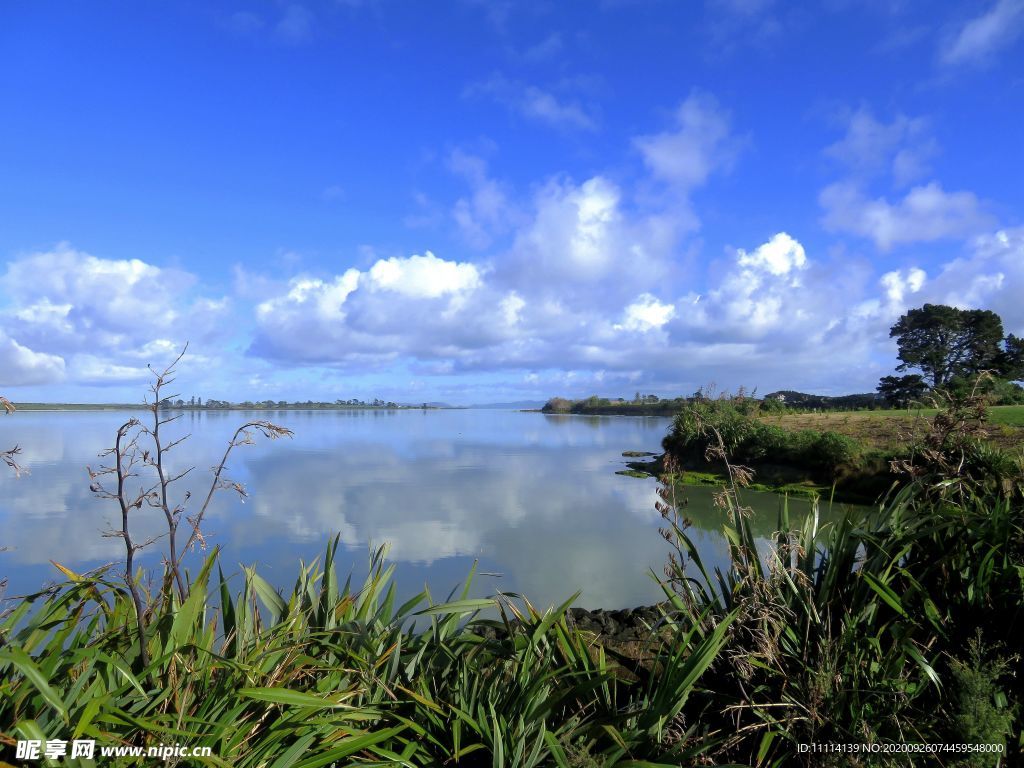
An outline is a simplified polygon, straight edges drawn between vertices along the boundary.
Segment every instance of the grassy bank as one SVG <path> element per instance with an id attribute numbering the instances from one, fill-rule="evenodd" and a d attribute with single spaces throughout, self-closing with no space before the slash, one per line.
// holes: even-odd
<path id="1" fill-rule="evenodd" d="M 723 398 L 716 400 L 690 400 L 681 406 L 663 443 L 666 454 L 653 460 L 629 462 L 622 473 L 634 476 L 658 476 L 665 472 L 665 455 L 686 472 L 688 484 L 716 484 L 729 480 L 723 459 L 709 453 L 714 434 L 722 439 L 728 457 L 754 472 L 750 483 L 753 489 L 799 495 L 820 495 L 857 503 L 872 503 L 899 481 L 892 466 L 927 448 L 927 432 L 940 414 L 939 410 L 800 413 L 763 409 L 761 402 L 747 398 Z M 959 413 L 957 429 L 967 430 L 982 448 L 971 455 L 980 468 L 998 477 L 1012 471 L 1024 453 L 1024 427 L 1016 423 L 1024 417 L 1024 406 L 1005 406 Z"/>
<path id="2" fill-rule="evenodd" d="M 808 430 L 833 431 L 855 439 L 868 449 L 893 453 L 906 443 L 908 436 L 924 427 L 937 413 L 937 409 L 928 409 L 806 413 L 761 413 L 758 417 L 768 423 L 790 431 Z M 990 427 L 986 439 L 997 447 L 1007 450 L 1024 450 L 1024 406 L 991 406 L 986 412 Z"/>
<path id="3" fill-rule="evenodd" d="M 427 589 L 403 602 L 382 551 L 373 558 L 364 581 L 343 582 L 335 564 L 338 541 L 329 544 L 321 561 L 298 567 L 293 588 L 279 593 L 251 567 L 225 578 L 226 559 L 215 551 L 180 590 L 170 568 L 147 591 L 142 575 L 109 569 L 81 575 L 59 566 L 63 581 L 46 592 L 6 602 L 0 629 L 0 758 L 13 762 L 16 739 L 95 738 L 99 746 L 170 743 L 211 748 L 212 757 L 167 763 L 311 768 L 330 765 L 589 766 L 995 765 L 994 753 L 849 755 L 801 752 L 800 744 L 967 744 L 1004 752 L 1005 765 L 1021 757 L 1019 636 L 1024 627 L 1024 503 L 1020 472 L 1001 483 L 962 457 L 980 446 L 968 430 L 947 430 L 937 418 L 929 447 L 905 466 L 908 483 L 871 512 L 822 526 L 814 513 L 796 527 L 782 506 L 771 546 L 758 545 L 743 500 L 746 475 L 729 461 L 721 432 L 704 423 L 708 450 L 717 450 L 730 480 L 720 497 L 722 526 L 730 553 L 724 569 L 708 570 L 690 536 L 686 501 L 671 481 L 660 485 L 658 506 L 671 556 L 660 581 L 665 597 L 641 638 L 624 647 L 595 629 L 581 630 L 565 604 L 541 611 L 516 594 L 472 600 L 468 585 L 437 601 Z"/>

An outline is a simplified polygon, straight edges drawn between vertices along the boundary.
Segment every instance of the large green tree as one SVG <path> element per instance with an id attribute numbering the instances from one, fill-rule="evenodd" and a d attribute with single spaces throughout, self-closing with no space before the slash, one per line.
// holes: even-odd
<path id="1" fill-rule="evenodd" d="M 1014 350 L 1005 348 L 1002 321 L 997 314 L 989 310 L 964 310 L 944 305 L 926 304 L 921 308 L 909 310 L 891 328 L 890 337 L 896 338 L 901 362 L 897 367 L 899 371 L 918 369 L 933 388 L 945 386 L 954 378 L 971 376 L 983 370 L 995 370 L 1000 372 L 1008 366 L 1007 353 Z M 1012 336 L 1007 340 L 1019 345 L 1019 341 Z"/>

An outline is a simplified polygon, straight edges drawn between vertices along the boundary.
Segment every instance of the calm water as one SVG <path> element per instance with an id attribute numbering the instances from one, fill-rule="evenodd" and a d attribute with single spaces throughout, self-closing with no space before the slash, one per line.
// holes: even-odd
<path id="1" fill-rule="evenodd" d="M 312 560 L 332 536 L 340 535 L 347 561 L 340 565 L 362 578 L 370 547 L 388 542 L 400 589 L 410 595 L 428 582 L 434 595 L 443 597 L 466 576 L 474 560 L 481 562 L 475 592 L 520 591 L 542 606 L 562 600 L 581 588 L 580 606 L 615 608 L 650 603 L 661 597 L 648 569 L 661 570 L 668 548 L 656 531 L 661 520 L 654 507 L 656 482 L 614 474 L 624 466 L 623 450 L 658 451 L 670 420 L 661 418 L 556 416 L 495 410 L 446 411 L 364 411 L 187 413 L 167 430 L 192 437 L 170 455 L 170 472 L 197 467 L 178 490 L 204 496 L 210 475 L 235 427 L 251 418 L 268 419 L 294 430 L 294 438 L 236 448 L 229 463 L 229 477 L 246 485 L 247 500 L 222 491 L 211 506 L 204 529 L 209 541 L 223 546 L 225 564 L 257 564 L 268 579 L 283 587 L 293 584 L 299 559 Z M 91 495 L 86 468 L 104 463 L 96 456 L 112 442 L 117 426 L 133 414 L 113 412 L 21 412 L 0 421 L 0 445 L 21 444 L 27 476 L 0 471 L 0 547 L 0 575 L 9 577 L 8 595 L 34 590 L 58 577 L 50 559 L 79 571 L 122 559 L 123 543 L 102 533 L 120 522 L 114 506 Z M 722 515 L 711 506 L 709 489 L 689 490 L 693 534 L 707 559 L 720 563 L 727 549 L 717 527 Z M 754 530 L 765 537 L 774 529 L 778 498 L 750 493 L 746 499 L 757 509 Z M 162 516 L 156 509 L 134 513 L 133 534 L 139 540 L 160 532 Z M 140 556 L 143 567 L 159 567 L 161 541 Z"/>

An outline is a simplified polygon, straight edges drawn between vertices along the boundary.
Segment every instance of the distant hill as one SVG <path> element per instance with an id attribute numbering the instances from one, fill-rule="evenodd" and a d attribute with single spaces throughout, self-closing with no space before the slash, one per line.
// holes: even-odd
<path id="1" fill-rule="evenodd" d="M 800 409 L 849 410 L 882 406 L 884 402 L 883 398 L 877 393 L 866 393 L 837 396 L 816 395 L 787 390 L 770 393 L 764 396 L 765 400 L 773 399 L 782 401 L 787 407 Z"/>

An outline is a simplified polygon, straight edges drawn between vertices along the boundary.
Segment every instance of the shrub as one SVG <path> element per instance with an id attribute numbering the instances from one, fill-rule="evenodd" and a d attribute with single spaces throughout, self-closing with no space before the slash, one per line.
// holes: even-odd
<path id="1" fill-rule="evenodd" d="M 997 745 L 1006 748 L 1008 736 L 1013 732 L 1015 716 L 999 680 L 1012 673 L 1010 660 L 996 656 L 991 649 L 983 647 L 980 634 L 968 642 L 967 659 L 952 659 L 951 670 L 954 683 L 953 694 L 950 742 L 957 743 Z M 977 753 L 967 757 L 962 764 L 966 768 L 986 768 L 992 764 L 993 754 Z M 1020 661 L 1015 656 L 1012 661 Z"/>
<path id="2" fill-rule="evenodd" d="M 817 433 L 811 445 L 812 455 L 806 457 L 808 462 L 833 472 L 842 465 L 852 463 L 858 455 L 859 447 L 855 440 L 849 437 L 833 431 L 825 431 Z"/>
<path id="3" fill-rule="evenodd" d="M 727 454 L 736 462 L 756 464 L 762 462 L 795 463 L 833 476 L 841 466 L 855 462 L 860 451 L 857 442 L 851 438 L 832 431 L 807 430 L 790 432 L 759 420 L 755 413 L 745 413 L 749 408 L 749 400 L 720 399 L 715 401 L 703 401 L 686 403 L 675 419 L 670 432 L 663 442 L 665 450 L 681 459 L 702 460 L 718 433 Z"/>
<path id="4" fill-rule="evenodd" d="M 988 392 L 991 404 L 996 405 L 1024 405 L 1024 389 L 1019 384 L 1001 379 L 997 379 L 993 381 L 991 392 Z"/>

